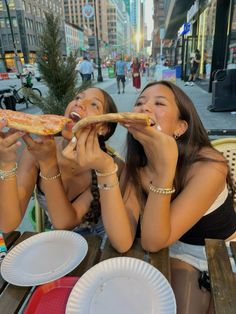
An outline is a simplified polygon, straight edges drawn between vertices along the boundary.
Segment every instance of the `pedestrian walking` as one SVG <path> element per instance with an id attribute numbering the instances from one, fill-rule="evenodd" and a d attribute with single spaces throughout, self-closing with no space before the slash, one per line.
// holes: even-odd
<path id="1" fill-rule="evenodd" d="M 125 77 L 127 69 L 126 63 L 122 58 L 122 56 L 120 56 L 118 61 L 116 61 L 115 65 L 115 69 L 117 84 L 118 94 L 120 94 L 120 82 L 122 82 L 123 93 L 125 93 Z"/>
<path id="2" fill-rule="evenodd" d="M 93 71 L 94 71 L 93 67 L 91 63 L 85 55 L 83 58 L 83 61 L 79 64 L 78 69 L 78 70 L 82 77 L 82 83 L 89 82 L 91 83 L 91 79 Z"/>
<path id="3" fill-rule="evenodd" d="M 140 90 L 141 84 L 141 77 L 140 75 L 141 65 L 137 57 L 136 56 L 133 60 L 133 62 L 131 66 L 132 71 L 133 85 L 136 89 L 137 92 L 139 88 Z"/>

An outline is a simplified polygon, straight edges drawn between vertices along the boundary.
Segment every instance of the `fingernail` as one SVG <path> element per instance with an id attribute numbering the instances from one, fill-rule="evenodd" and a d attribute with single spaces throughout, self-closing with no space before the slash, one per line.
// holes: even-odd
<path id="1" fill-rule="evenodd" d="M 74 136 L 71 141 L 71 143 L 76 143 L 77 141 L 76 137 Z"/>
<path id="2" fill-rule="evenodd" d="M 129 128 L 130 126 L 130 124 L 124 124 L 125 127 Z"/>
<path id="3" fill-rule="evenodd" d="M 157 129 L 160 131 L 163 129 L 159 126 L 161 125 L 157 125 Z"/>

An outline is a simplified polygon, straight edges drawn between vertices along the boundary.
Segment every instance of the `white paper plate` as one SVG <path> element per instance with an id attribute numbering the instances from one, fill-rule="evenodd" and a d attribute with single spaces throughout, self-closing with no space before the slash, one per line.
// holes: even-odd
<path id="1" fill-rule="evenodd" d="M 154 267 L 146 262 L 135 258 L 123 257 L 118 257 L 106 260 L 94 266 L 83 275 L 73 288 L 68 300 L 66 308 L 66 314 L 70 314 L 74 313 L 81 314 L 154 314 L 172 314 L 176 313 L 176 307 L 175 298 L 171 287 L 166 278 Z"/>
<path id="2" fill-rule="evenodd" d="M 1 266 L 1 273 L 3 278 L 10 283 L 19 286 L 33 286 L 43 284 L 52 281 L 61 277 L 72 271 L 75 267 L 79 265 L 86 255 L 88 248 L 87 241 L 80 235 L 71 231 L 57 230 L 53 231 L 43 232 L 33 236 L 20 243 L 10 251 L 4 259 Z"/>

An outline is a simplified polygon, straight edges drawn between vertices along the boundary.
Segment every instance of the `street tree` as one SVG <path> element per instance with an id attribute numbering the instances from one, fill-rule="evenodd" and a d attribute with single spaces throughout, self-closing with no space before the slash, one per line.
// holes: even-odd
<path id="1" fill-rule="evenodd" d="M 65 109 L 68 104 L 74 97 L 76 93 L 77 76 L 76 67 L 76 56 L 71 54 L 67 57 L 63 56 L 63 34 L 60 26 L 61 22 L 60 17 L 55 16 L 51 13 L 45 13 L 45 23 L 42 34 L 40 37 L 40 48 L 37 55 L 38 55 L 37 61 L 39 70 L 41 76 L 48 88 L 48 92 L 46 96 L 42 98 L 38 105 L 44 113 L 55 114 L 64 114 Z"/>

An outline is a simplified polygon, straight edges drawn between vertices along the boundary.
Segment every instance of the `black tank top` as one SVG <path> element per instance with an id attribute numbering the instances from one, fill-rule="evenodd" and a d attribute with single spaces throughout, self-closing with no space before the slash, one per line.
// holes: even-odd
<path id="1" fill-rule="evenodd" d="M 205 239 L 208 238 L 217 239 L 221 239 L 225 240 L 236 231 L 236 213 L 233 206 L 233 202 L 232 198 L 229 194 L 227 198 L 222 205 L 212 212 L 204 216 L 188 231 L 178 240 L 188 244 L 199 245 L 205 245 Z"/>

